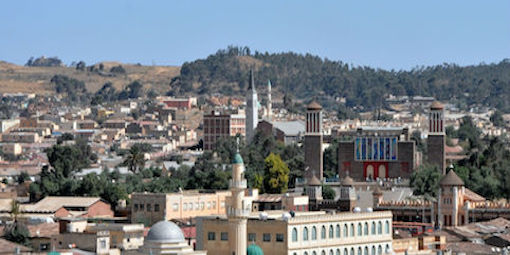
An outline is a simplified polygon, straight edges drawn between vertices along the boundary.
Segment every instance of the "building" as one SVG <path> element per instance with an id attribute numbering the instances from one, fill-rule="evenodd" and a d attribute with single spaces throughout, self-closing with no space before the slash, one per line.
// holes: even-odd
<path id="1" fill-rule="evenodd" d="M 181 98 L 163 97 L 165 98 L 160 98 L 160 102 L 163 103 L 166 107 L 184 109 L 188 110 L 197 105 L 197 99 L 194 97 L 185 98 Z"/>
<path id="2" fill-rule="evenodd" d="M 246 136 L 245 125 L 246 118 L 244 112 L 240 111 L 236 113 L 221 113 L 217 111 L 212 111 L 209 115 L 204 115 L 203 119 L 204 127 L 204 137 L 203 142 L 204 146 L 204 150 L 211 150 L 215 148 L 217 141 L 224 138 L 239 135 Z"/>
<path id="3" fill-rule="evenodd" d="M 12 132 L 10 133 L 6 133 L 2 134 L 2 142 L 13 143 L 39 143 L 41 140 L 40 136 L 35 132 Z"/>
<path id="4" fill-rule="evenodd" d="M 337 135 L 344 141 L 339 141 L 338 152 L 338 157 L 339 175 L 342 177 L 349 176 L 358 181 L 370 179 L 371 180 L 379 178 L 409 178 L 415 166 L 416 151 L 415 146 L 415 142 L 409 138 L 409 131 L 407 128 L 395 127 L 362 127 L 353 132 L 344 132 Z"/>
<path id="5" fill-rule="evenodd" d="M 204 193 L 197 191 L 185 191 L 183 192 L 166 194 L 164 193 L 133 193 L 131 197 L 131 222 L 136 223 L 144 223 L 151 225 L 159 221 L 181 219 L 188 220 L 198 216 L 221 215 L 225 214 L 225 203 L 226 197 L 231 193 L 228 191 L 219 191 L 212 193 Z"/>
<path id="6" fill-rule="evenodd" d="M 304 145 L 305 155 L 305 174 L 307 178 L 310 178 L 313 174 L 317 179 L 322 180 L 323 178 L 323 144 L 322 121 L 322 108 L 317 102 L 313 101 L 307 106 L 306 119 L 306 129 Z"/>
<path id="7" fill-rule="evenodd" d="M 254 135 L 258 122 L 258 104 L 257 94 L 254 81 L 253 70 L 250 70 L 250 78 L 246 98 L 246 141 L 250 142 Z"/>
<path id="8" fill-rule="evenodd" d="M 444 115 L 444 106 L 440 103 L 436 101 L 432 103 L 430 107 L 429 118 L 429 131 L 427 139 L 427 152 L 428 162 L 433 165 L 437 166 L 440 171 L 443 175 L 446 174 L 445 152 L 446 138 L 445 134 Z"/>
<path id="9" fill-rule="evenodd" d="M 387 254 L 392 252 L 392 215 L 390 211 L 385 212 L 363 212 L 357 213 L 347 212 L 332 214 L 324 212 L 295 213 L 294 217 L 287 213 L 274 216 L 262 217 L 252 216 L 247 219 L 247 241 L 260 247 L 266 255 L 279 255 L 286 254 L 291 255 L 348 254 Z M 229 232 L 229 221 L 224 217 L 209 218 L 199 218 L 197 225 L 197 248 L 207 250 L 208 254 L 215 255 L 232 254 L 229 250 L 233 232 Z"/>
<path id="10" fill-rule="evenodd" d="M 157 255 L 161 254 L 184 255 L 206 255 L 208 252 L 204 250 L 198 251 L 194 251 L 192 247 L 190 247 L 185 239 L 182 231 L 175 223 L 166 221 L 160 221 L 152 226 L 147 235 L 144 241 L 144 244 L 140 251 L 135 253 L 126 253 L 129 254 L 152 254 Z"/>
<path id="11" fill-rule="evenodd" d="M 239 152 L 234 156 L 232 178 L 230 185 L 232 195 L 227 200 L 227 211 L 226 216 L 206 217 L 199 217 L 197 221 L 197 249 L 207 250 L 208 254 L 215 255 L 233 254 L 238 255 L 254 254 L 279 255 L 285 254 L 296 255 L 356 254 L 380 254 L 392 252 L 392 213 L 388 211 L 382 212 L 363 212 L 327 213 L 323 211 L 319 212 L 269 211 L 260 213 L 259 217 L 249 212 L 254 199 L 246 196 L 246 181 L 244 177 L 244 164 Z M 312 175 L 313 179 L 318 180 L 316 176 Z M 252 245 L 246 246 L 249 241 Z"/>
<path id="12" fill-rule="evenodd" d="M 110 205 L 99 197 L 80 197 L 48 196 L 34 204 L 22 205 L 20 209 L 24 216 L 55 217 L 61 218 L 64 217 L 91 218 L 110 218 L 114 216 L 113 212 Z"/>
<path id="13" fill-rule="evenodd" d="M 7 143 L 2 145 L 2 150 L 4 154 L 6 154 L 16 156 L 20 155 L 22 152 L 22 148 L 20 144 L 18 143 Z"/>
<path id="14" fill-rule="evenodd" d="M 270 121 L 265 119 L 258 122 L 257 130 L 259 130 L 268 136 L 273 136 L 278 141 L 282 142 L 287 145 L 300 142 L 304 136 L 305 132 L 305 124 L 301 121 L 297 120 L 293 121 Z"/>
<path id="15" fill-rule="evenodd" d="M 9 131 L 9 130 L 18 126 L 19 126 L 20 122 L 20 120 L 18 119 L 6 119 L 4 120 L 0 120 L 0 133 L 3 133 Z"/>

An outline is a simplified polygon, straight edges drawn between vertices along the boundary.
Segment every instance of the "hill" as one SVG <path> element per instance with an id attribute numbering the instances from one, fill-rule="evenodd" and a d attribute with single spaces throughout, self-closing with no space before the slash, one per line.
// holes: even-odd
<path id="1" fill-rule="evenodd" d="M 154 89 L 164 94 L 169 88 L 169 83 L 173 78 L 179 74 L 180 67 L 172 66 L 145 66 L 130 64 L 124 64 L 116 62 L 104 62 L 93 65 L 95 71 L 90 71 L 88 67 L 83 70 L 79 70 L 74 67 L 58 66 L 47 67 L 31 66 L 22 66 L 0 61 L 0 93 L 7 92 L 17 92 L 40 93 L 44 94 L 55 92 L 54 87 L 49 80 L 55 75 L 63 75 L 84 82 L 88 92 L 95 92 L 101 88 L 106 82 L 111 82 L 116 89 L 121 89 L 131 82 L 138 80 L 143 84 L 146 89 Z M 111 68 L 119 65 L 123 67 L 126 73 L 118 73 L 110 72 Z M 97 67 L 102 64 L 105 71 L 98 71 Z"/>
<path id="2" fill-rule="evenodd" d="M 186 93 L 203 94 L 220 93 L 228 95 L 245 94 L 241 92 L 247 87 L 249 69 L 254 68 L 257 86 L 262 87 L 270 78 L 275 92 L 305 100 L 317 98 L 327 107 L 337 107 L 336 99 L 345 97 L 347 106 L 362 110 L 373 110 L 384 107 L 384 97 L 388 95 L 412 95 L 433 96 L 440 100 L 448 100 L 464 109 L 480 106 L 488 106 L 497 108 L 505 112 L 510 112 L 510 60 L 504 60 L 496 64 L 483 64 L 462 67 L 454 64 L 448 64 L 426 67 L 421 67 L 408 71 L 391 71 L 366 67 L 351 66 L 340 61 L 333 61 L 308 54 L 304 55 L 293 53 L 252 53 L 248 47 L 229 47 L 205 58 L 183 64 L 179 75 L 172 80 L 171 87 L 178 93 Z"/>

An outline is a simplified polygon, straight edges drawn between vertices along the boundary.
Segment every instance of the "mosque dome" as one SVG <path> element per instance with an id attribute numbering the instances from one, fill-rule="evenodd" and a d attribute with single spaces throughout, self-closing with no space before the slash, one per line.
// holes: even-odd
<path id="1" fill-rule="evenodd" d="M 264 254 L 261 248 L 255 244 L 252 244 L 248 246 L 247 251 L 247 255 L 262 255 Z"/>
<path id="2" fill-rule="evenodd" d="M 235 164 L 243 164 L 243 160 L 240 154 L 238 153 L 236 153 L 233 159 L 232 163 Z"/>
<path id="3" fill-rule="evenodd" d="M 185 241 L 183 232 L 175 223 L 168 221 L 159 221 L 151 227 L 145 239 L 147 241 L 165 243 L 179 243 Z"/>

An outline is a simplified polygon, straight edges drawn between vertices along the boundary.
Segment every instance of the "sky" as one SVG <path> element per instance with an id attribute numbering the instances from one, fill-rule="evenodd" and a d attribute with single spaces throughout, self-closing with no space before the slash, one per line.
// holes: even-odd
<path id="1" fill-rule="evenodd" d="M 230 45 L 247 46 L 254 51 L 275 53 L 291 51 L 304 54 L 308 53 L 354 65 L 397 70 L 446 63 L 455 63 L 463 66 L 482 63 L 494 63 L 510 57 L 510 1 L 506 0 L 437 0 L 415 1 L 406 0 L 326 1 L 282 1 L 270 0 L 248 1 L 197 1 L 191 0 L 175 1 L 163 0 L 159 1 L 95 0 L 79 1 L 55 0 L 35 1 L 16 0 L 0 2 L 0 60 L 23 65 L 32 56 L 57 56 L 67 64 L 81 60 L 89 64 L 105 61 L 116 61 L 149 65 L 180 65 L 185 62 L 203 58 Z"/>

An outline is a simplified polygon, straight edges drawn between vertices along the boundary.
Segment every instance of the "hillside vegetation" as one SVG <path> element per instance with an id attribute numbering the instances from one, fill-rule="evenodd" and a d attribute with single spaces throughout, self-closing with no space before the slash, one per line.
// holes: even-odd
<path id="1" fill-rule="evenodd" d="M 0 93 L 9 92 L 46 93 L 55 93 L 55 87 L 50 80 L 56 75 L 64 76 L 84 82 L 86 90 L 90 92 L 95 92 L 102 88 L 104 84 L 111 83 L 118 91 L 135 81 L 143 83 L 146 89 L 153 89 L 164 94 L 168 89 L 168 85 L 172 78 L 179 74 L 180 67 L 170 66 L 146 66 L 131 64 L 125 64 L 114 62 L 104 62 L 82 68 L 78 66 L 22 66 L 0 61 Z M 103 66 L 104 71 L 99 71 L 99 65 Z M 120 65 L 124 72 L 118 70 Z"/>
<path id="2" fill-rule="evenodd" d="M 378 109 L 384 105 L 383 98 L 389 94 L 398 95 L 411 95 L 433 96 L 440 100 L 449 100 L 462 108 L 481 106 L 495 107 L 505 112 L 510 112 L 510 60 L 504 60 L 496 64 L 483 64 L 463 67 L 453 64 L 448 64 L 426 67 L 420 67 L 407 71 L 390 71 L 365 67 L 354 67 L 340 61 L 333 61 L 308 54 L 304 55 L 293 53 L 252 53 L 248 47 L 229 47 L 203 59 L 185 63 L 181 66 L 180 75 L 174 78 L 171 83 L 173 91 L 181 92 L 207 94 L 218 92 L 224 94 L 238 94 L 247 87 L 249 69 L 254 68 L 257 86 L 262 87 L 269 78 L 276 93 L 289 94 L 299 99 L 309 100 L 316 97 L 327 106 L 335 106 L 334 98 L 345 98 L 347 106 L 368 110 Z"/>

